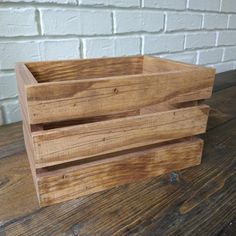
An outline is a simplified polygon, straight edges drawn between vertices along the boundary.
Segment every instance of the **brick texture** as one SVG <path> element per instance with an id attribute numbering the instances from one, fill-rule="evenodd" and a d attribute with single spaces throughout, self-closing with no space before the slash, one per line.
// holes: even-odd
<path id="1" fill-rule="evenodd" d="M 144 39 L 144 54 L 149 54 L 164 53 L 171 52 L 182 51 L 183 50 L 184 42 L 184 35 L 161 35 L 159 36 L 145 36 Z"/>
<path id="2" fill-rule="evenodd" d="M 48 35 L 89 35 L 108 34 L 112 34 L 112 23 L 111 12 L 109 11 L 84 10 L 63 9 L 40 9 L 41 17 L 42 30 L 43 34 Z"/>
<path id="3" fill-rule="evenodd" d="M 174 13 L 167 13 L 166 30 L 166 31 L 170 31 L 189 30 L 197 30 L 201 29 L 202 23 L 202 15 L 198 14 L 192 14 Z"/>
<path id="4" fill-rule="evenodd" d="M 203 50 L 199 52 L 199 64 L 203 65 L 208 64 L 218 63 L 218 62 L 222 60 L 223 50 L 222 48 L 217 48 L 215 49 Z"/>
<path id="5" fill-rule="evenodd" d="M 235 0 L 222 0 L 222 4 L 221 11 L 224 12 L 231 12 L 236 13 L 236 5 Z"/>
<path id="6" fill-rule="evenodd" d="M 212 47 L 215 46 L 216 40 L 216 33 L 214 32 L 209 32 L 205 33 L 190 33 L 186 35 L 186 49 L 191 49 Z"/>
<path id="7" fill-rule="evenodd" d="M 219 11 L 220 7 L 220 1 L 222 0 L 188 0 L 188 8 L 191 9 L 195 10 L 212 11 Z M 224 0 L 226 1 L 228 0 Z"/>
<path id="8" fill-rule="evenodd" d="M 138 31 L 153 32 L 157 32 L 163 29 L 164 25 L 164 13 L 161 13 L 153 11 L 135 11 L 129 12 L 131 11 L 115 11 L 114 15 L 115 27 L 115 33 L 140 32 Z"/>
<path id="9" fill-rule="evenodd" d="M 208 30 L 221 29 L 226 29 L 227 27 L 228 19 L 228 15 L 218 14 L 209 14 L 209 13 L 204 15 L 203 28 Z"/>
<path id="10" fill-rule="evenodd" d="M 21 36 L 36 35 L 38 34 L 37 29 L 37 27 L 35 19 L 35 9 L 32 8 L 28 9 L 15 9 L 10 8 L 6 9 L 0 9 L 0 20 L 1 24 L 0 29 L 0 36 Z"/>
<path id="11" fill-rule="evenodd" d="M 144 7 L 152 8 L 171 9 L 178 10 L 182 10 L 186 8 L 186 0 L 143 0 L 144 2 Z"/>
<path id="12" fill-rule="evenodd" d="M 79 0 L 79 4 L 81 5 L 92 6 L 109 6 L 126 7 L 139 7 L 140 5 L 140 0 L 109 0 L 103 1 L 105 0 Z"/>
<path id="13" fill-rule="evenodd" d="M 235 44 L 236 40 L 236 31 L 223 31 L 219 33 L 218 44 L 220 46 L 222 46 L 227 45 L 225 46 L 235 45 L 236 43 Z"/>
<path id="14" fill-rule="evenodd" d="M 236 15 L 230 15 L 229 18 L 229 28 L 232 29 L 236 29 Z"/>
<path id="15" fill-rule="evenodd" d="M 95 58 L 97 57 L 114 56 L 135 55 L 141 54 L 140 53 L 140 49 L 141 39 L 137 37 L 121 37 L 117 38 L 105 38 L 89 39 L 85 39 L 83 40 L 84 48 L 84 55 L 87 57 L 91 57 Z"/>

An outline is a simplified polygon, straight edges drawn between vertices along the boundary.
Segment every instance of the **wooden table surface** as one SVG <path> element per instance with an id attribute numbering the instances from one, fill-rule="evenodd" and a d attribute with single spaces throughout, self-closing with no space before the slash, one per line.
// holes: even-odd
<path id="1" fill-rule="evenodd" d="M 202 164 L 196 167 L 146 180 L 139 183 L 126 185 L 60 204 L 40 209 L 37 200 L 23 141 L 21 122 L 1 127 L 0 134 L 0 235 L 98 235 L 197 235 L 201 236 L 208 235 L 220 235 L 225 236 L 236 235 L 236 71 L 218 74 L 214 89 L 214 93 L 211 100 L 207 101 L 212 107 L 209 119 L 208 130 L 204 136 L 205 144 Z"/>

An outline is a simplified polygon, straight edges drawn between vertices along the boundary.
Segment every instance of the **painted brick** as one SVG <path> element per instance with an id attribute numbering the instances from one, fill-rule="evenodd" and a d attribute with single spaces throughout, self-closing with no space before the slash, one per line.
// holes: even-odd
<path id="1" fill-rule="evenodd" d="M 0 74 L 0 100 L 16 97 L 18 96 L 18 93 L 16 83 L 15 75 L 13 74 Z"/>
<path id="2" fill-rule="evenodd" d="M 203 28 L 206 29 L 223 29 L 227 28 L 228 18 L 228 16 L 227 15 L 215 14 L 206 14 L 204 15 Z"/>
<path id="3" fill-rule="evenodd" d="M 223 60 L 225 61 L 236 60 L 236 46 L 232 47 L 229 47 L 225 48 L 224 58 Z"/>
<path id="4" fill-rule="evenodd" d="M 187 34 L 186 37 L 186 49 L 189 49 L 202 48 L 215 46 L 216 38 L 216 33 L 214 32 L 208 32 L 206 33 L 197 33 Z"/>
<path id="5" fill-rule="evenodd" d="M 144 7 L 155 8 L 165 9 L 169 9 L 182 10 L 186 8 L 186 0 L 143 0 L 144 2 Z"/>
<path id="6" fill-rule="evenodd" d="M 172 35 L 156 35 L 158 36 L 150 35 L 144 36 L 144 46 L 143 53 L 146 54 L 165 53 L 170 52 L 174 52 L 183 50 L 184 40 L 184 35 L 176 35 L 170 34 Z"/>
<path id="7" fill-rule="evenodd" d="M 18 100 L 15 100 L 11 101 L 7 101 L 2 103 L 2 109 L 4 120 L 6 124 L 11 123 L 13 123 L 21 120 L 21 118 L 19 104 Z"/>
<path id="8" fill-rule="evenodd" d="M 42 58 L 42 60 L 55 60 L 72 59 L 76 59 L 80 58 L 80 53 L 79 51 L 80 43 L 78 39 L 66 39 L 64 40 L 50 40 L 44 41 L 40 43 L 40 50 Z"/>
<path id="9" fill-rule="evenodd" d="M 116 56 L 135 55 L 140 54 L 140 47 L 141 41 L 139 37 L 121 37 L 117 38 L 111 38 L 83 39 L 84 52 L 84 56 L 87 58 L 105 57 L 112 56 Z"/>
<path id="10" fill-rule="evenodd" d="M 153 11 L 115 11 L 114 15 L 115 29 L 115 33 L 140 32 L 138 31 L 153 32 L 157 32 L 163 29 L 164 25 L 164 13 L 161 13 Z"/>
<path id="11" fill-rule="evenodd" d="M 236 10 L 236 1 L 234 0 L 222 0 L 222 2 L 221 11 L 226 12 L 234 12 L 235 14 Z"/>
<path id="12" fill-rule="evenodd" d="M 43 34 L 48 35 L 91 35 L 104 34 L 108 34 L 112 33 L 112 25 L 111 12 L 106 10 L 85 10 L 63 9 L 40 9 L 42 26 L 42 30 Z"/>
<path id="13" fill-rule="evenodd" d="M 75 4 L 73 5 L 77 4 L 77 0 L 0 0 L 3 2 L 24 2 L 31 3 L 29 2 L 36 3 L 49 3 L 64 4 Z"/>
<path id="14" fill-rule="evenodd" d="M 221 63 L 213 65 L 213 66 L 216 70 L 216 73 L 221 73 L 227 71 L 234 70 L 236 68 L 235 66 L 235 62 L 225 62 Z"/>
<path id="15" fill-rule="evenodd" d="M 189 9 L 200 10 L 215 11 L 219 11 L 220 9 L 220 0 L 188 0 L 188 7 Z"/>
<path id="16" fill-rule="evenodd" d="M 223 32 L 219 32 L 218 43 L 218 45 L 235 45 L 236 41 L 236 31 L 221 31 Z"/>
<path id="17" fill-rule="evenodd" d="M 0 42 L 0 56 L 1 54 L 0 61 L 0 69 L 13 69 L 16 62 L 25 61 L 39 61 L 40 59 L 39 44 L 38 42 L 28 41 L 21 41 L 17 42 Z"/>
<path id="18" fill-rule="evenodd" d="M 170 59 L 171 60 L 180 61 L 185 63 L 196 64 L 197 58 L 197 52 L 183 52 L 179 53 L 171 54 L 161 55 L 162 58 Z"/>
<path id="19" fill-rule="evenodd" d="M 204 50 L 199 52 L 199 59 L 198 63 L 202 65 L 209 64 L 213 64 L 218 63 L 222 61 L 223 49 L 219 48 L 213 48 L 215 49 Z"/>
<path id="20" fill-rule="evenodd" d="M 37 26 L 35 20 L 35 10 L 32 8 L 20 9 L 6 8 L 2 8 L 4 9 L 0 9 L 0 22 L 2 22 L 0 25 L 0 36 L 20 36 L 37 35 Z"/>
<path id="21" fill-rule="evenodd" d="M 194 14 L 176 13 L 167 13 L 166 30 L 167 31 L 185 30 L 189 30 L 200 29 L 202 24 L 202 15 L 198 14 Z"/>
<path id="22" fill-rule="evenodd" d="M 140 0 L 109 0 L 103 1 L 105 0 L 79 0 L 79 4 L 81 5 L 98 6 L 109 6 L 126 7 L 140 7 Z"/>
<path id="23" fill-rule="evenodd" d="M 236 15 L 231 15 L 229 18 L 229 28 L 232 29 L 236 29 Z"/>

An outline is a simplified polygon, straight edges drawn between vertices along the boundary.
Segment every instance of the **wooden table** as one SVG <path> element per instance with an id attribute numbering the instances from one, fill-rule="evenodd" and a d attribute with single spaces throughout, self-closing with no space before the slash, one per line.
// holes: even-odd
<path id="1" fill-rule="evenodd" d="M 97 235 L 201 235 L 223 235 L 227 236 L 236 235 L 236 71 L 218 74 L 212 99 L 206 102 L 212 106 L 207 133 L 204 137 L 205 145 L 202 164 L 196 167 L 154 178 L 139 183 L 122 186 L 64 203 L 40 209 L 37 200 L 23 142 L 21 123 L 17 123 L 1 127 L 0 134 L 0 235 Z"/>

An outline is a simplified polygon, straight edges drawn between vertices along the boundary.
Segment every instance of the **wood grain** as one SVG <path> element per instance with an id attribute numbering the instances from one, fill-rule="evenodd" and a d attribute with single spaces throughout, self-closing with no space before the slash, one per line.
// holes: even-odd
<path id="1" fill-rule="evenodd" d="M 65 236 L 78 235 L 84 236 L 93 235 L 189 235 L 193 236 L 208 235 L 231 236 L 235 232 L 236 196 L 235 184 L 236 180 L 235 170 L 236 166 L 236 148 L 235 144 L 236 132 L 236 116 L 232 96 L 232 102 L 226 102 L 234 93 L 220 88 L 226 85 L 222 82 L 216 84 L 217 91 L 223 90 L 212 97 L 218 102 L 211 102 L 214 110 L 224 107 L 223 111 L 217 113 L 217 121 L 210 116 L 209 122 L 210 131 L 206 132 L 203 159 L 202 164 L 195 167 L 139 182 L 122 186 L 63 203 L 39 209 L 27 158 L 26 153 L 10 155 L 0 160 L 0 235 L 20 235 L 29 236 L 36 235 L 48 236 L 61 235 Z M 17 137 L 22 136 L 21 123 L 9 125 L 5 127 L 0 127 L 0 134 L 12 133 L 12 130 L 15 126 Z M 19 138 L 13 139 L 9 150 L 23 150 L 19 146 Z M 221 115 L 230 119 L 220 119 Z M 4 150 L 8 145 L 6 141 L 7 146 L 1 145 Z M 227 78 L 224 78 L 226 84 L 228 84 Z"/>
<path id="2" fill-rule="evenodd" d="M 34 148 L 35 164 L 36 168 L 40 168 L 74 160 L 82 159 L 94 156 L 123 150 L 131 148 L 143 146 L 155 143 L 160 143 L 165 141 L 172 140 L 199 134 L 205 132 L 208 116 L 209 107 L 205 105 L 192 107 L 145 115 L 122 118 L 111 120 L 80 125 L 41 131 L 37 131 L 32 133 Z"/>
<path id="3" fill-rule="evenodd" d="M 41 206 L 53 204 L 104 190 L 118 185 L 125 184 L 137 181 L 167 173 L 170 171 L 183 169 L 192 166 L 200 164 L 203 144 L 203 140 L 198 139 L 188 141 L 180 142 L 176 144 L 172 144 L 157 148 L 148 149 L 144 151 L 137 152 L 106 159 L 68 168 L 63 168 L 58 171 L 51 171 L 37 175 L 39 188 Z"/>
<path id="4" fill-rule="evenodd" d="M 200 68 L 199 66 L 196 66 L 192 64 L 182 63 L 184 62 L 179 62 L 167 59 L 151 56 L 144 56 L 143 61 L 143 73 L 149 73 L 166 72 L 177 71 L 190 70 Z M 202 67 L 201 69 L 203 69 Z"/>
<path id="5" fill-rule="evenodd" d="M 18 90 L 19 94 L 19 98 L 21 105 L 21 110 L 22 118 L 24 114 L 24 118 L 28 124 L 30 119 L 29 116 L 28 106 L 27 99 L 27 95 L 26 91 L 27 91 L 26 87 L 30 85 L 37 85 L 38 83 L 37 81 L 25 65 L 24 63 L 17 63 L 15 67 L 15 70 L 17 81 Z"/>
<path id="6" fill-rule="evenodd" d="M 91 79 L 75 81 L 68 81 L 44 83 L 36 85 L 27 86 L 27 98 L 30 121 L 31 124 L 44 123 L 81 118 L 105 115 L 139 109 L 146 106 L 163 103 L 178 103 L 192 101 L 209 98 L 212 92 L 212 87 L 214 79 L 214 71 L 210 70 L 204 70 L 196 69 L 192 71 L 185 71 L 171 72 L 159 74 L 141 75 L 125 76 L 109 77 L 98 79 Z"/>
<path id="7" fill-rule="evenodd" d="M 0 159 L 0 222 L 0 230 L 3 223 L 12 219 L 17 218 L 22 215 L 30 214 L 34 210 L 39 209 L 39 206 L 31 173 L 28 162 L 26 153 L 21 151 L 22 152 L 16 152 L 9 156 L 11 158 L 4 158 Z M 22 131 L 16 129 L 16 134 L 21 136 L 23 139 Z M 18 123 L 18 127 L 22 129 L 22 125 Z M 22 149 L 24 149 L 24 145 L 22 142 Z"/>
<path id="8" fill-rule="evenodd" d="M 26 63 L 26 65 L 32 73 L 39 83 L 46 82 L 76 80 L 86 79 L 107 77 L 111 76 L 141 74 L 143 66 L 142 64 L 143 60 L 142 56 L 129 57 L 106 58 L 92 59 L 72 60 L 62 61 L 40 62 L 36 62 Z"/>
<path id="9" fill-rule="evenodd" d="M 19 153 L 24 151 L 24 139 L 22 135 L 22 127 L 18 124 L 20 123 L 13 123 L 13 124 L 1 126 L 0 139 L 0 159 L 5 157 L 10 156 L 16 153 Z"/>

